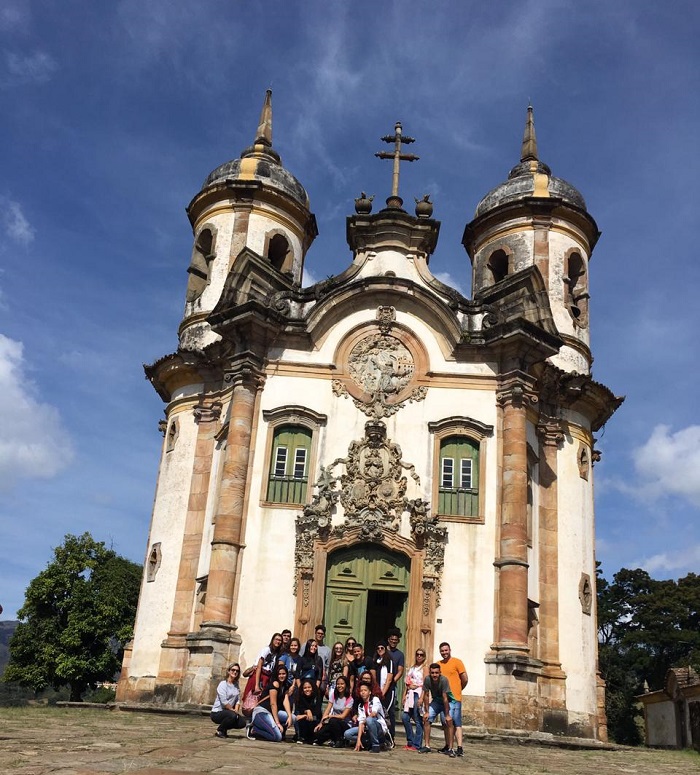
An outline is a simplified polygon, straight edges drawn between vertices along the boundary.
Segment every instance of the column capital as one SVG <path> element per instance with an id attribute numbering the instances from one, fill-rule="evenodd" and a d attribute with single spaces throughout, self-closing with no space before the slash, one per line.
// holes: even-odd
<path id="1" fill-rule="evenodd" d="M 561 421 L 560 419 L 544 415 L 540 415 L 540 418 L 536 427 L 536 432 L 541 443 L 545 446 L 559 447 L 563 444 L 565 437 Z"/>
<path id="2" fill-rule="evenodd" d="M 510 405 L 517 408 L 521 408 L 530 405 L 534 405 L 538 403 L 538 396 L 534 389 L 535 379 L 524 373 L 519 371 L 512 371 L 500 376 L 499 379 L 499 384 L 496 395 L 496 400 L 499 405 L 503 407 Z"/>
<path id="3" fill-rule="evenodd" d="M 196 424 L 204 423 L 215 422 L 220 418 L 222 408 L 222 403 L 217 400 L 207 403 L 202 403 L 192 408 Z"/>
<path id="4" fill-rule="evenodd" d="M 233 387 L 244 386 L 252 390 L 258 391 L 263 388 L 265 381 L 265 376 L 262 363 L 259 359 L 247 353 L 246 355 L 234 357 L 231 361 L 230 366 L 224 373 L 224 382 Z"/>

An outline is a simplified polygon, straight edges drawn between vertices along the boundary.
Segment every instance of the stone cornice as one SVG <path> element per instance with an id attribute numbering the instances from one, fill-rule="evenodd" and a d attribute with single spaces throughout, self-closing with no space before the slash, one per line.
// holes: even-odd
<path id="1" fill-rule="evenodd" d="M 520 371 L 513 371 L 503 375 L 499 379 L 499 385 L 496 395 L 496 400 L 499 405 L 503 407 L 508 406 L 519 408 L 537 404 L 539 399 L 535 389 L 536 381 L 530 376 Z"/>

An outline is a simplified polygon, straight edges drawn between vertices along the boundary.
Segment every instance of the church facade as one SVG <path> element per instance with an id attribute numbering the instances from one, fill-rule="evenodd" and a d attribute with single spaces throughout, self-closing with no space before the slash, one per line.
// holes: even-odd
<path id="1" fill-rule="evenodd" d="M 465 724 L 492 729 L 540 731 L 606 740 L 603 684 L 597 671 L 593 480 L 594 432 L 608 420 L 622 400 L 591 378 L 588 314 L 588 266 L 599 233 L 580 193 L 540 161 L 529 107 L 520 161 L 505 181 L 482 199 L 462 238 L 473 267 L 471 300 L 436 279 L 428 267 L 440 232 L 427 196 L 409 215 L 397 191 L 405 138 L 398 123 L 393 137 L 394 188 L 384 208 L 372 213 L 372 200 L 362 194 L 346 224 L 352 260 L 345 272 L 303 289 L 304 257 L 318 231 L 305 189 L 284 167 L 272 144 L 272 111 L 269 91 L 253 146 L 212 172 L 187 209 L 195 238 L 177 351 L 146 367 L 147 376 L 165 403 L 164 439 L 134 639 L 126 650 L 117 701 L 208 705 L 229 661 L 249 666 L 274 632 L 286 626 L 304 640 L 321 621 L 327 626 L 327 644 L 353 635 L 371 651 L 390 626 L 400 626 L 407 659 L 419 645 L 434 658 L 443 639 L 466 664 L 470 679 L 462 699 Z"/>

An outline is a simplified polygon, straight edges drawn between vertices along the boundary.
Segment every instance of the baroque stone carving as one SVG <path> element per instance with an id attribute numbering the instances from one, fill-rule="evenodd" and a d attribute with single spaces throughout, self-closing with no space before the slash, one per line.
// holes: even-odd
<path id="1" fill-rule="evenodd" d="M 588 573 L 582 573 L 579 584 L 579 598 L 583 613 L 589 615 L 592 613 L 593 594 L 591 579 Z"/>
<path id="2" fill-rule="evenodd" d="M 296 530 L 295 561 L 301 578 L 313 571 L 314 545 L 316 541 L 326 542 L 330 537 L 342 537 L 348 528 L 359 528 L 360 540 L 381 542 L 386 532 L 399 533 L 402 514 L 407 510 L 410 516 L 411 533 L 417 547 L 425 550 L 424 574 L 435 578 L 436 595 L 439 601 L 439 581 L 444 561 L 444 547 L 447 531 L 438 524 L 437 517 L 429 516 L 429 504 L 420 498 L 408 501 L 406 494 L 408 481 L 406 471 L 418 485 L 420 481 L 413 465 L 403 460 L 400 446 L 387 438 L 385 425 L 380 419 L 366 422 L 364 438 L 350 442 L 346 458 L 337 458 L 328 466 L 321 466 L 319 478 L 316 485 L 317 491 L 312 500 L 297 517 Z M 343 510 L 343 522 L 332 526 L 332 516 L 339 501 Z M 336 477 L 332 471 L 343 463 L 345 471 Z M 335 489 L 340 482 L 340 490 Z"/>
<path id="3" fill-rule="evenodd" d="M 378 333 L 372 333 L 359 340 L 350 351 L 347 363 L 348 371 L 351 382 L 348 386 L 340 380 L 333 380 L 332 389 L 336 396 L 352 395 L 354 404 L 366 415 L 377 420 L 393 415 L 409 401 L 413 402 L 423 400 L 427 392 L 426 386 L 419 386 L 410 391 L 410 385 L 414 378 L 415 364 L 413 354 L 400 339 L 390 334 L 396 315 L 394 307 L 382 306 L 377 309 Z"/>

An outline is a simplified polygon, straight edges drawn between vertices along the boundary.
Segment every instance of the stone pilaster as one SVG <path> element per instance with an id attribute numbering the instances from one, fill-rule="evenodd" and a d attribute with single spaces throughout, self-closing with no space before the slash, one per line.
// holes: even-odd
<path id="1" fill-rule="evenodd" d="M 558 563 L 558 476 L 557 461 L 558 451 L 564 440 L 562 425 L 557 419 L 541 415 L 537 428 L 539 440 L 539 588 L 540 594 L 539 623 L 539 658 L 543 663 L 542 674 L 539 679 L 540 693 L 542 700 L 542 730 L 561 734 L 566 731 L 568 720 L 566 710 L 566 675 L 562 669 L 559 654 L 559 611 L 558 598 L 559 594 Z"/>
<path id="2" fill-rule="evenodd" d="M 511 371 L 505 378 L 497 395 L 497 400 L 502 412 L 502 467 L 500 533 L 495 563 L 498 579 L 496 641 L 493 646 L 494 651 L 528 654 L 528 570 L 527 547 L 527 440 L 526 407 L 537 400 L 530 388 L 530 378 Z"/>
<path id="3" fill-rule="evenodd" d="M 551 217 L 537 216 L 533 218 L 534 237 L 533 256 L 535 266 L 540 270 L 546 289 L 549 290 L 550 286 L 550 277 L 549 234 L 551 227 L 552 221 Z"/>
<path id="4" fill-rule="evenodd" d="M 225 457 L 222 469 L 202 625 L 198 632 L 189 634 L 186 639 L 189 652 L 187 671 L 179 699 L 187 702 L 202 703 L 209 702 L 216 683 L 224 673 L 225 664 L 237 658 L 241 640 L 233 623 L 233 605 L 240 553 L 243 540 L 244 511 L 254 418 L 257 395 L 264 382 L 259 363 L 250 357 L 241 357 L 225 377 L 225 381 L 233 386 Z"/>
<path id="5" fill-rule="evenodd" d="M 183 541 L 180 560 L 171 625 L 167 637 L 163 642 L 156 692 L 163 699 L 168 700 L 177 692 L 187 665 L 188 657 L 186 638 L 191 626 L 197 573 L 201 549 L 215 442 L 221 410 L 220 400 L 196 405 L 193 410 L 198 430 Z"/>
<path id="6" fill-rule="evenodd" d="M 501 507 L 497 553 L 494 563 L 496 570 L 496 639 L 485 659 L 487 670 L 484 704 L 484 723 L 487 728 L 534 730 L 540 727 L 538 678 L 543 664 L 530 656 L 528 638 L 527 488 L 527 406 L 537 402 L 532 379 L 522 372 L 514 371 L 502 376 L 496 399 L 502 412 L 500 421 L 502 450 L 501 471 Z"/>

